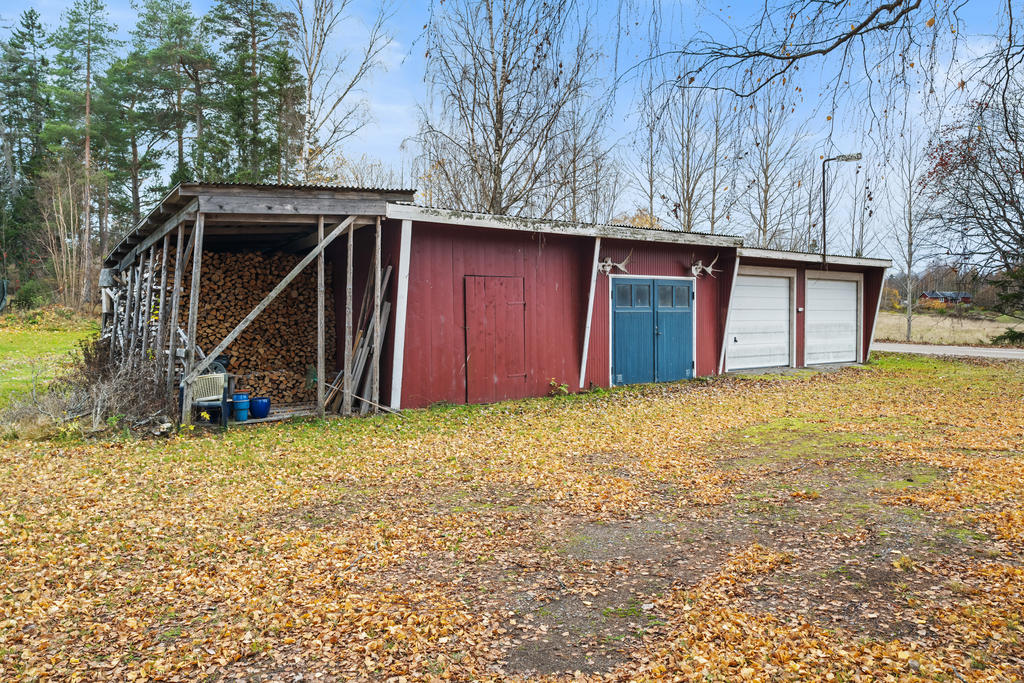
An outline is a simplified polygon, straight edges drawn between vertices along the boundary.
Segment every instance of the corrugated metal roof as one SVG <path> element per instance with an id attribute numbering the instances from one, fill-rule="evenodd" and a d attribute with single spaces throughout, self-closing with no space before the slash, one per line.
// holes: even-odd
<path id="1" fill-rule="evenodd" d="M 741 236 L 722 233 L 713 233 L 697 231 L 686 231 L 623 223 L 594 223 L 587 221 L 573 221 L 516 214 L 501 214 L 502 217 L 513 218 L 531 221 L 542 221 L 553 224 L 572 225 L 600 225 L 615 228 L 637 229 L 676 234 L 687 234 L 700 236 L 731 237 L 739 237 Z M 389 203 L 411 206 L 422 209 L 468 213 L 487 213 L 485 212 L 448 207 L 415 202 L 393 201 Z"/>
<path id="2" fill-rule="evenodd" d="M 232 187 L 247 187 L 265 189 L 283 189 L 322 191 L 350 191 L 383 192 L 416 193 L 416 189 L 404 188 L 388 188 L 340 185 L 320 184 L 265 183 L 225 182 L 183 182 L 180 186 L 187 186 Z"/>

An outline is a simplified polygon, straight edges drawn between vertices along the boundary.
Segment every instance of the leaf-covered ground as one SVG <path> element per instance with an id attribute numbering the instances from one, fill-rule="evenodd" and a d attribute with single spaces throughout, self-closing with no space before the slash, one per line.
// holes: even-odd
<path id="1" fill-rule="evenodd" d="M 883 355 L 873 366 L 820 375 L 726 379 L 476 407 L 446 407 L 394 417 L 250 428 L 162 441 L 91 444 L 9 443 L 0 447 L 0 679 L 295 680 L 296 674 L 326 679 L 521 679 L 582 677 L 624 680 L 1016 680 L 1024 669 L 1024 364 L 915 360 Z"/>

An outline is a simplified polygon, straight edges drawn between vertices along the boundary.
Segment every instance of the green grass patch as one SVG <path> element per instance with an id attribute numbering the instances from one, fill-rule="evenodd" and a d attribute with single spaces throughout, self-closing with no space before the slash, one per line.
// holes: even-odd
<path id="1" fill-rule="evenodd" d="M 45 383 L 52 379 L 80 342 L 95 334 L 99 330 L 96 322 L 74 319 L 65 321 L 49 320 L 35 324 L 11 316 L 0 320 L 0 409 L 5 407 L 18 396 L 24 395 L 30 392 L 34 382 Z"/>

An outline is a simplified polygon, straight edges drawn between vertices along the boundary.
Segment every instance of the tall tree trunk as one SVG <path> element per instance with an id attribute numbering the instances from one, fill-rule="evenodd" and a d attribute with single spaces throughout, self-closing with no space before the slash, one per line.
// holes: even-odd
<path id="1" fill-rule="evenodd" d="M 140 188 L 141 183 L 140 172 L 140 165 L 138 147 L 138 140 L 136 135 L 132 134 L 130 140 L 132 162 L 130 171 L 131 183 L 132 211 L 132 221 L 134 227 L 141 219 Z"/>
<path id="2" fill-rule="evenodd" d="M 107 252 L 109 240 L 109 187 L 104 184 L 102 200 L 100 205 L 99 222 L 99 253 L 102 258 Z"/>
<path id="3" fill-rule="evenodd" d="M 184 138 L 185 136 L 185 118 L 183 110 L 183 88 L 181 84 L 181 66 L 180 61 L 175 64 L 175 126 L 177 159 L 178 169 L 185 169 L 185 163 Z"/>
<path id="4" fill-rule="evenodd" d="M 82 254 L 82 269 L 83 279 L 80 303 L 84 304 L 89 298 L 92 266 L 89 246 L 91 237 L 91 88 L 92 32 L 92 19 L 90 15 L 86 44 L 85 119 L 84 180 L 84 199 L 81 244 Z"/>

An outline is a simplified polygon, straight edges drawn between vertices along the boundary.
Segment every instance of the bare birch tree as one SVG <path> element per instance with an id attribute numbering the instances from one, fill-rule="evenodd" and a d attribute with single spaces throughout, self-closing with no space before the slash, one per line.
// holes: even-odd
<path id="1" fill-rule="evenodd" d="M 597 54 L 591 43 L 589 24 L 571 0 L 452 0 L 434 6 L 427 28 L 427 78 L 431 91 L 430 102 L 422 108 L 418 139 L 422 148 L 423 190 L 430 200 L 455 208 L 500 214 L 527 213 L 551 216 L 570 181 L 556 159 L 578 122 L 575 113 L 589 111 L 578 106 L 588 95 Z M 590 107 L 591 116 L 601 107 Z"/>
<path id="2" fill-rule="evenodd" d="M 893 182 L 889 183 L 889 198 L 894 219 L 888 241 L 890 254 L 898 270 L 896 277 L 899 283 L 903 300 L 906 325 L 906 340 L 911 342 L 913 317 L 918 294 L 917 289 L 918 277 L 915 271 L 923 261 L 933 254 L 929 240 L 929 198 L 926 174 L 928 170 L 926 152 L 920 139 L 909 130 L 901 138 L 896 155 Z"/>
<path id="3" fill-rule="evenodd" d="M 664 196 L 662 189 L 665 174 L 663 149 L 665 134 L 664 118 L 666 113 L 665 95 L 658 87 L 662 78 L 656 78 L 654 71 L 648 67 L 641 82 L 636 109 L 636 128 L 630 144 L 629 171 L 641 202 L 638 209 L 653 225 Z"/>
<path id="4" fill-rule="evenodd" d="M 566 115 L 570 132 L 560 141 L 561 149 L 554 155 L 556 166 L 554 172 L 565 181 L 549 185 L 549 190 L 556 194 L 543 202 L 552 205 L 551 217 L 576 222 L 601 222 L 601 216 L 611 213 L 597 204 L 598 198 L 614 205 L 617 200 L 617 184 L 620 179 L 619 170 L 611 157 L 611 152 L 602 145 L 605 138 L 606 118 L 586 111 L 581 101 L 569 108 Z"/>
<path id="5" fill-rule="evenodd" d="M 860 257 L 864 256 L 868 249 L 872 234 L 870 229 L 874 216 L 874 193 L 868 169 L 859 163 L 855 172 L 855 180 L 850 189 L 850 198 L 849 202 L 850 210 L 849 218 L 850 222 L 850 255 Z"/>
<path id="6" fill-rule="evenodd" d="M 670 93 L 666 108 L 664 143 L 665 154 L 669 159 L 667 194 L 662 195 L 678 228 L 686 233 L 696 230 L 700 212 L 714 184 L 708 177 L 711 173 L 715 152 L 707 142 L 702 129 L 705 116 L 704 91 L 676 88 Z"/>
<path id="7" fill-rule="evenodd" d="M 791 106 L 777 91 L 768 90 L 755 99 L 750 105 L 748 151 L 745 155 L 746 179 L 746 195 L 744 203 L 755 244 L 763 248 L 781 245 L 791 228 L 795 215 L 800 211 L 797 193 L 800 183 L 795 170 L 800 158 L 802 132 L 799 127 L 795 128 L 790 124 Z"/>
<path id="8" fill-rule="evenodd" d="M 319 178 L 323 160 L 339 151 L 340 145 L 366 125 L 369 119 L 366 102 L 359 98 L 360 87 L 374 71 L 382 66 L 382 53 L 393 41 L 385 26 L 391 17 L 389 6 L 381 5 L 361 45 L 355 50 L 344 49 L 337 53 L 332 50 L 338 45 L 349 45 L 349 41 L 338 32 L 345 23 L 353 20 L 347 13 L 352 0 L 290 0 L 292 19 L 294 23 L 294 46 L 302 71 L 305 99 L 300 170 L 306 183 Z"/>
<path id="9" fill-rule="evenodd" d="M 679 229 L 688 232 L 701 229 L 714 233 L 721 228 L 720 224 L 729 213 L 733 196 L 729 194 L 735 172 L 736 129 L 732 107 L 732 96 L 726 93 L 680 87 L 677 83 L 669 95 L 665 108 L 664 133 L 662 141 L 663 152 L 669 161 L 667 165 L 666 192 L 662 197 Z M 679 70 L 684 73 L 688 68 L 684 62 Z"/>
<path id="10" fill-rule="evenodd" d="M 404 173 L 378 159 L 372 158 L 364 154 L 357 157 L 349 157 L 339 154 L 325 160 L 324 172 L 333 182 L 356 187 L 383 188 L 403 188 L 408 184 Z"/>
<path id="11" fill-rule="evenodd" d="M 79 308 L 84 304 L 86 292 L 82 288 L 82 282 L 92 265 L 84 256 L 88 253 L 88 242 L 90 236 L 81 232 L 88 183 L 81 163 L 66 155 L 57 159 L 39 178 L 36 195 L 42 221 L 42 229 L 40 233 L 41 246 L 49 258 L 54 274 L 58 302 L 71 308 Z"/>

